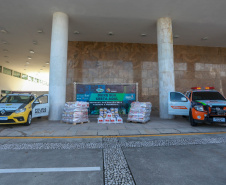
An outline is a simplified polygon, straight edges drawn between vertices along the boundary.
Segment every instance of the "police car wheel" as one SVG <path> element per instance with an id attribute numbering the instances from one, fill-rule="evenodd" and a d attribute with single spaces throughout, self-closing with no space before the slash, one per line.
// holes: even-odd
<path id="1" fill-rule="evenodd" d="M 198 124 L 197 123 L 193 118 L 191 110 L 190 109 L 189 115 L 189 119 L 191 126 L 197 126 Z"/>
<path id="2" fill-rule="evenodd" d="M 26 121 L 25 126 L 29 126 L 31 123 L 32 116 L 30 112 L 27 119 L 27 123 Z"/>

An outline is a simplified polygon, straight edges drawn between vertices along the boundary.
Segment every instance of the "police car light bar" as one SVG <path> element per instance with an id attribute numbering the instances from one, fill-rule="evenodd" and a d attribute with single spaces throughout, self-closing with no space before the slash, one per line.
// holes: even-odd
<path id="1" fill-rule="evenodd" d="M 199 87 L 193 87 L 190 89 L 197 90 L 201 90 L 203 88 Z"/>
<path id="2" fill-rule="evenodd" d="M 216 89 L 214 87 L 205 87 L 206 90 Z"/>
<path id="3" fill-rule="evenodd" d="M 193 87 L 190 89 L 195 90 L 202 90 L 202 88 L 200 87 Z M 209 90 L 216 89 L 214 87 L 205 87 L 205 90 Z"/>

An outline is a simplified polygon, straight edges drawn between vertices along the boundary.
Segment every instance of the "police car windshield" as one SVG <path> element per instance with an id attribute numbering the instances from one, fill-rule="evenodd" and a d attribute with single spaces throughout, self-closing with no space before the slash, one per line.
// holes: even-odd
<path id="1" fill-rule="evenodd" d="M 11 96 L 10 95 L 3 97 L 0 101 L 0 103 L 29 103 L 30 100 L 31 102 L 31 96 L 23 96 L 17 95 Z"/>
<path id="2" fill-rule="evenodd" d="M 193 92 L 192 97 L 192 99 L 193 101 L 198 100 L 225 100 L 225 98 L 218 92 L 212 92 L 206 91 L 208 92 Z"/>

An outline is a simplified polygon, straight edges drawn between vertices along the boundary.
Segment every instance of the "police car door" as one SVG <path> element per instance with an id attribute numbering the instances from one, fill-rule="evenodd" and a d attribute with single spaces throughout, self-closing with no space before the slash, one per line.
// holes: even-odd
<path id="1" fill-rule="evenodd" d="M 32 118 L 37 117 L 48 116 L 49 112 L 49 101 L 48 96 L 49 95 L 45 94 L 43 95 L 42 95 L 36 98 L 32 104 Z"/>
<path id="2" fill-rule="evenodd" d="M 168 114 L 175 115 L 182 115 L 187 116 L 189 115 L 189 111 L 191 103 L 190 102 L 187 97 L 183 94 L 179 92 L 169 92 L 168 97 Z"/>

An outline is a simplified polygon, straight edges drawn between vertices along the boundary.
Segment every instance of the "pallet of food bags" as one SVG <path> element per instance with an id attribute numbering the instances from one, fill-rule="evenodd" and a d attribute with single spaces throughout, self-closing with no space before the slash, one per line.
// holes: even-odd
<path id="1" fill-rule="evenodd" d="M 119 116 L 118 108 L 109 108 L 111 109 L 104 108 L 100 108 L 99 112 L 98 123 L 123 123 L 123 119 Z"/>
<path id="2" fill-rule="evenodd" d="M 150 120 L 150 117 L 152 105 L 150 102 L 133 102 L 132 101 L 130 110 L 129 112 L 127 121 L 130 122 L 141 123 L 145 123 Z"/>
<path id="3" fill-rule="evenodd" d="M 88 117 L 88 113 L 89 103 L 87 102 L 75 101 L 77 102 L 67 102 L 65 103 L 62 115 L 62 121 L 68 123 L 74 124 L 81 123 L 81 124 L 85 122 L 89 122 Z"/>

